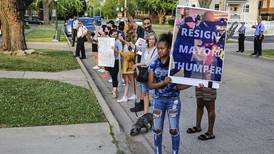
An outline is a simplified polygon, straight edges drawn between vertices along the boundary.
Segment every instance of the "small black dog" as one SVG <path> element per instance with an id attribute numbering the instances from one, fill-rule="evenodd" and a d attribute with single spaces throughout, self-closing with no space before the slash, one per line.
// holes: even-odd
<path id="1" fill-rule="evenodd" d="M 153 114 L 151 113 L 147 113 L 145 114 L 139 118 L 138 118 L 136 123 L 134 124 L 132 130 L 131 128 L 130 134 L 131 136 L 135 136 L 139 134 L 140 134 L 142 128 L 144 128 L 147 130 L 144 132 L 148 132 L 150 128 L 151 129 L 153 125 Z"/>

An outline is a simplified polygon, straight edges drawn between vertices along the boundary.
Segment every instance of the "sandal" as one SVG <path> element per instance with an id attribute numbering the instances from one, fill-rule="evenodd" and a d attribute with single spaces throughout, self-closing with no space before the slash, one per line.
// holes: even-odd
<path id="1" fill-rule="evenodd" d="M 199 137 L 198 135 L 198 139 L 203 141 L 210 140 L 215 138 L 215 135 L 211 134 L 213 135 L 209 135 L 209 133 L 207 132 L 203 134 L 202 133 Z"/>
<path id="2" fill-rule="evenodd" d="M 186 132 L 190 134 L 197 133 L 197 132 L 201 132 L 202 130 L 203 129 L 199 129 L 195 126 L 192 128 L 188 128 Z"/>

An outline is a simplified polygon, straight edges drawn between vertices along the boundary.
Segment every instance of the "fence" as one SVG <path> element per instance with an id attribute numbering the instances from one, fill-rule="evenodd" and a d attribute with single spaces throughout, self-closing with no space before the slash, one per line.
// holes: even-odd
<path id="1" fill-rule="evenodd" d="M 265 30 L 264 34 L 267 35 L 274 35 L 274 21 L 263 21 L 264 27 L 265 25 Z M 245 25 L 247 27 L 246 32 L 246 36 L 254 36 L 255 30 L 255 29 L 251 27 L 257 23 L 258 22 L 252 21 L 247 21 Z M 237 27 L 233 36 L 238 36 L 238 30 L 240 27 L 241 23 L 238 23 L 238 27 Z M 231 27 L 234 22 L 229 22 L 228 24 L 228 28 Z"/>

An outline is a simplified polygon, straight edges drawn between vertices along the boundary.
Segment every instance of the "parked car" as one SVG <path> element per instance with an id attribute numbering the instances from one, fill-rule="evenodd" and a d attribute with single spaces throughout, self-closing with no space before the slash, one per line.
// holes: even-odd
<path id="1" fill-rule="evenodd" d="M 41 20 L 36 18 L 30 18 L 32 19 L 28 18 L 25 18 L 24 21 L 29 24 L 40 24 L 40 25 L 44 23 L 45 22 Z"/>
<path id="2" fill-rule="evenodd" d="M 96 30 L 94 23 L 93 25 L 94 19 L 90 17 L 80 17 L 79 19 L 88 30 L 88 31 L 92 33 L 93 32 L 95 32 L 95 28 Z M 65 24 L 64 27 L 65 32 L 67 36 L 71 36 L 72 35 L 72 31 L 73 19 L 68 19 Z"/>
<path id="3" fill-rule="evenodd" d="M 88 30 L 90 32 L 95 32 L 96 27 L 95 26 L 93 23 L 94 23 L 94 18 L 88 17 L 80 17 L 79 19 Z"/>
<path id="4" fill-rule="evenodd" d="M 94 16 L 93 18 L 95 22 L 95 23 L 97 26 L 101 26 L 102 22 L 102 20 L 101 16 Z"/>
<path id="5" fill-rule="evenodd" d="M 72 34 L 72 25 L 73 19 L 68 19 L 65 24 L 64 26 L 64 30 L 67 36 L 71 36 Z"/>

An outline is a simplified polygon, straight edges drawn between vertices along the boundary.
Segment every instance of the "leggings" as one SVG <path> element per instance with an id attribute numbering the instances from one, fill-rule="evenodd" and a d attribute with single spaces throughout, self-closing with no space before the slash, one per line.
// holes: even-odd
<path id="1" fill-rule="evenodd" d="M 110 74 L 112 79 L 112 83 L 113 87 L 118 87 L 118 80 L 119 66 L 119 60 L 115 60 L 114 68 L 110 68 L 109 66 L 108 70 Z"/>
<path id="2" fill-rule="evenodd" d="M 179 124 L 180 113 L 181 107 L 181 103 L 179 97 L 177 98 L 157 98 L 153 100 L 153 107 L 154 123 L 153 127 L 154 139 L 154 147 L 155 154 L 161 154 L 162 152 L 162 131 L 163 133 L 165 115 L 167 112 L 168 117 L 169 125 L 170 130 L 169 131 L 171 135 L 172 145 L 172 154 L 178 154 L 179 152 L 180 139 Z"/>

